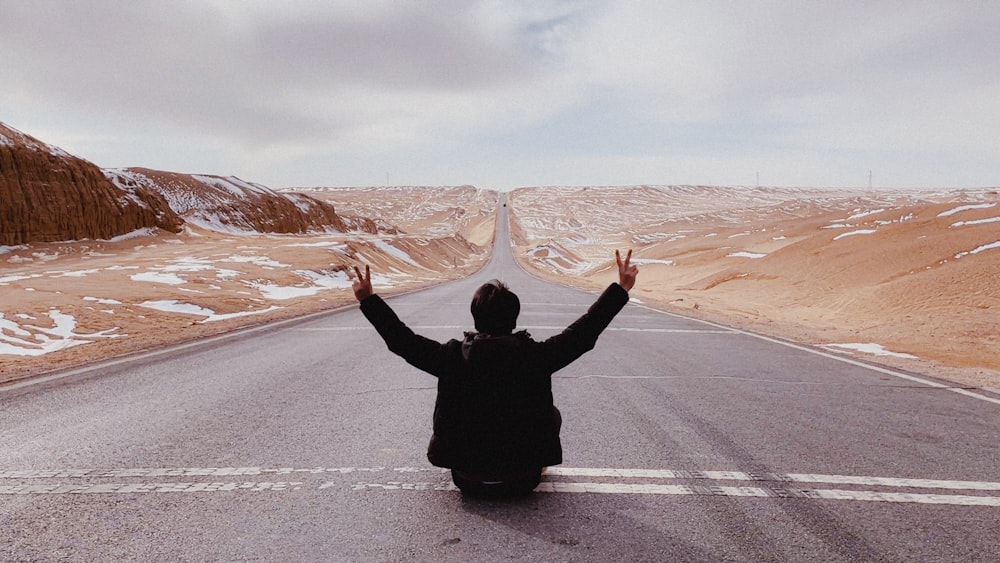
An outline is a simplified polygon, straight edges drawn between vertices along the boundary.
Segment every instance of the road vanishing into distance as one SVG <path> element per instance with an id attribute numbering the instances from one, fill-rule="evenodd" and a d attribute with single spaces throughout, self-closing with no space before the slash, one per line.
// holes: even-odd
<path id="1" fill-rule="evenodd" d="M 258 560 L 281 561 L 419 560 L 473 561 L 519 559 L 583 561 L 1000 561 L 1000 400 L 917 376 L 846 360 L 825 352 L 646 308 L 633 301 L 621 312 L 591 352 L 553 377 L 554 395 L 563 416 L 564 465 L 552 468 L 531 497 L 507 501 L 463 499 L 446 474 L 425 459 L 437 382 L 391 354 L 355 306 L 113 362 L 0 390 L 0 560 Z M 511 257 L 506 209 L 501 206 L 496 255 L 481 274 L 388 301 L 418 333 L 443 341 L 472 328 L 469 304 L 474 289 L 491 278 L 505 279 L 522 300 L 521 326 L 540 339 L 556 333 L 584 312 L 597 296 L 537 280 L 521 270 Z"/>

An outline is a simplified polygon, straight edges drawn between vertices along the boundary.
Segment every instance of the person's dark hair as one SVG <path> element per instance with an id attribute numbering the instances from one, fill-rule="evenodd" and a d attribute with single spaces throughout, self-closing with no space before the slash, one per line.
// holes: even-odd
<path id="1" fill-rule="evenodd" d="M 474 320 L 475 327 L 478 332 L 498 336 L 512 333 L 515 327 L 520 308 L 520 303 L 518 297 L 510 291 L 507 285 L 498 280 L 492 280 L 479 288 L 474 295 L 471 304 L 471 310 Z"/>

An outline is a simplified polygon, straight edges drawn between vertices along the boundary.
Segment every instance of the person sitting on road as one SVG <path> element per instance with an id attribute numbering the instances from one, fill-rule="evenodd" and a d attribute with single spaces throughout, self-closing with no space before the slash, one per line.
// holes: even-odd
<path id="1" fill-rule="evenodd" d="M 471 305 L 475 331 L 442 344 L 414 333 L 372 289 L 370 268 L 367 264 L 363 275 L 357 266 L 353 289 L 362 311 L 392 351 L 410 364 L 438 378 L 432 433 L 427 456 L 434 466 L 451 469 L 454 483 L 465 495 L 508 496 L 530 493 L 539 483 L 544 467 L 563 463 L 559 434 L 562 418 L 552 399 L 551 376 L 594 347 L 598 337 L 627 302 L 639 269 L 630 263 L 631 249 L 624 260 L 615 252 L 619 281 L 610 285 L 587 312 L 562 332 L 541 342 L 533 340 L 527 331 L 514 332 L 520 308 L 518 297 L 502 282 L 494 280 L 483 285 L 475 292 Z"/>

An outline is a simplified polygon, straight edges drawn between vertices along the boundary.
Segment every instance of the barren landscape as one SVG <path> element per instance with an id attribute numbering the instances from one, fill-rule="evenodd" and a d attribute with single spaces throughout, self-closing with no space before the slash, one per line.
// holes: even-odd
<path id="1" fill-rule="evenodd" d="M 594 290 L 613 280 L 611 254 L 614 248 L 632 248 L 641 273 L 633 296 L 647 305 L 791 340 L 973 386 L 1000 388 L 1000 221 L 1000 197 L 993 189 L 956 191 L 811 189 L 685 186 L 521 189 L 510 194 L 515 252 L 528 267 L 554 281 Z"/>
<path id="2" fill-rule="evenodd" d="M 348 270 L 356 264 L 372 264 L 375 289 L 386 294 L 415 289 L 476 271 L 488 258 L 494 229 L 495 193 L 464 187 L 331 190 L 309 190 L 314 197 L 333 203 L 344 218 L 377 216 L 378 232 L 351 231 L 292 235 L 220 232 L 191 225 L 176 234 L 152 228 L 109 240 L 91 240 L 0 247 L 0 382 L 168 344 L 187 341 L 240 328 L 353 303 Z"/>
<path id="3" fill-rule="evenodd" d="M 595 291 L 612 280 L 612 249 L 632 248 L 641 272 L 633 297 L 643 304 L 798 342 L 974 386 L 1000 388 L 998 348 L 1000 293 L 1000 199 L 994 191 L 928 192 L 635 186 L 611 188 L 524 188 L 509 194 L 515 253 L 530 272 L 560 283 Z M 489 258 L 497 192 L 460 186 L 455 188 L 320 188 L 296 190 L 333 204 L 343 216 L 372 218 L 379 231 L 289 235 L 224 233 L 188 226 L 178 235 L 154 229 L 107 241 L 84 241 L 3 247 L 0 277 L 2 376 L 5 380 L 352 303 L 348 267 L 370 262 L 378 289 L 384 294 L 418 288 L 474 272 Z"/>
<path id="4" fill-rule="evenodd" d="M 377 291 L 388 294 L 412 290 L 468 275 L 485 265 L 492 251 L 499 193 L 471 186 L 439 187 L 301 188 L 279 191 L 234 177 L 174 173 L 140 168 L 104 169 L 0 123 L 0 383 L 115 356 L 352 304 L 351 271 L 355 265 L 371 264 Z M 530 273 L 594 292 L 613 280 L 613 249 L 632 249 L 640 274 L 632 299 L 651 306 L 977 387 L 1000 389 L 1000 197 L 995 189 L 938 191 L 639 185 L 616 187 L 545 187 L 516 189 L 507 197 L 515 256 Z"/>

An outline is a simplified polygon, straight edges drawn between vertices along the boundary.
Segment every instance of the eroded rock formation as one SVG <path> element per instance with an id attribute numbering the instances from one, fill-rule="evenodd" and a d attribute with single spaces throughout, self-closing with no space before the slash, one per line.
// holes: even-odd
<path id="1" fill-rule="evenodd" d="M 183 222 L 169 206 L 164 198 L 155 192 L 141 187 L 129 190 L 121 189 L 108 180 L 97 166 L 13 129 L 0 123 L 0 245 L 14 245 L 27 243 L 87 239 L 108 239 L 140 229 L 154 227 L 178 232 Z"/>
<path id="2" fill-rule="evenodd" d="M 178 233 L 186 222 L 198 227 L 225 232 L 300 233 L 323 231 L 359 231 L 376 233 L 376 223 L 366 218 L 341 218 L 330 203 L 300 193 L 280 193 L 264 186 L 243 181 L 234 177 L 183 174 L 138 168 L 106 170 L 0 123 L 0 245 L 7 245 L 87 239 L 108 239 L 140 229 L 155 227 Z"/>
<path id="3" fill-rule="evenodd" d="M 367 225 L 348 225 L 337 215 L 333 206 L 303 194 L 277 192 L 261 185 L 247 182 L 234 177 L 183 174 L 138 168 L 105 170 L 105 174 L 117 185 L 125 189 L 153 189 L 167 200 L 171 208 L 190 224 L 213 230 L 233 232 L 293 233 L 330 230 L 342 232 L 355 229 L 368 230 Z"/>

